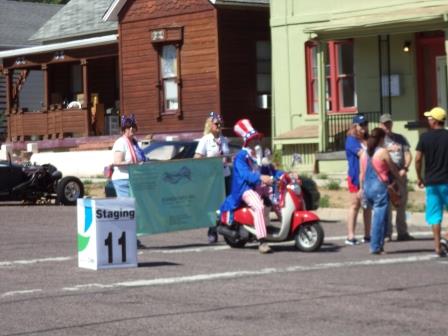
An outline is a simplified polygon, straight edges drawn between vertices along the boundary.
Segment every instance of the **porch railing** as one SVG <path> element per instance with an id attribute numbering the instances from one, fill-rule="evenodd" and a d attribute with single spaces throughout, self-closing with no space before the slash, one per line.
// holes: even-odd
<path id="1" fill-rule="evenodd" d="M 12 141 L 38 140 L 49 139 L 54 139 L 67 137 L 88 136 L 89 132 L 88 109 L 68 109 L 64 110 L 57 110 L 38 112 L 28 112 L 8 114 L 9 138 Z"/>
<path id="2" fill-rule="evenodd" d="M 337 151 L 344 150 L 347 130 L 350 128 L 354 114 L 346 114 L 337 113 L 333 114 L 329 114 L 327 117 L 328 129 L 328 145 L 326 151 Z M 379 120 L 381 113 L 380 111 L 374 111 L 370 112 L 361 112 L 366 118 L 369 122 L 369 130 L 371 130 L 379 125 Z"/>

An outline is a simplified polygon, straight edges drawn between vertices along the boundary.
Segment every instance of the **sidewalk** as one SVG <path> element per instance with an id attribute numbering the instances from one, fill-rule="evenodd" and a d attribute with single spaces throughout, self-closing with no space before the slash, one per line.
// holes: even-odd
<path id="1" fill-rule="evenodd" d="M 322 221 L 339 221 L 346 222 L 347 218 L 347 209 L 335 208 L 319 208 L 316 213 Z M 407 212 L 407 220 L 408 226 L 427 227 L 425 219 L 425 214 L 416 212 Z M 359 214 L 358 219 L 358 225 L 362 220 L 362 216 L 363 215 Z M 395 218 L 395 211 L 393 211 L 393 218 Z"/>

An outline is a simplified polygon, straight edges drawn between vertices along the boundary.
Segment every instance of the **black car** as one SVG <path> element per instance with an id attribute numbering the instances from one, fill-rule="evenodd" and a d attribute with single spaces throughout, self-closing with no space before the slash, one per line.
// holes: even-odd
<path id="1" fill-rule="evenodd" d="M 146 156 L 150 161 L 159 160 L 171 160 L 193 158 L 199 141 L 152 141 L 148 146 L 143 148 L 143 150 Z M 316 210 L 319 206 L 320 194 L 315 181 L 310 178 L 305 176 L 301 176 L 304 197 L 307 209 L 310 210 Z M 105 193 L 106 197 L 116 197 L 116 193 L 112 182 L 108 180 L 105 187 Z M 230 145 L 230 153 L 232 157 L 241 149 L 241 147 L 231 144 Z"/>
<path id="2" fill-rule="evenodd" d="M 40 203 L 44 204 L 53 203 L 67 205 L 75 205 L 78 198 L 84 197 L 84 188 L 83 184 L 77 177 L 71 176 L 62 177 L 62 173 L 56 169 L 53 165 L 48 164 L 40 165 L 33 165 L 27 164 L 23 165 L 14 163 L 10 160 L 0 161 L 0 201 L 22 201 L 29 204 L 33 204 Z"/>

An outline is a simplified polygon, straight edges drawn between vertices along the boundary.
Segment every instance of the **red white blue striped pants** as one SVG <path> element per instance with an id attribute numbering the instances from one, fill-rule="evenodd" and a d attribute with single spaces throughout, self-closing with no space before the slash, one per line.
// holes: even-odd
<path id="1" fill-rule="evenodd" d="M 259 194 L 255 190 L 249 189 L 243 193 L 242 198 L 245 203 L 250 207 L 253 213 L 254 220 L 254 224 L 256 232 L 257 239 L 265 238 L 267 234 L 266 229 L 266 223 L 264 215 L 264 204 L 262 199 Z"/>

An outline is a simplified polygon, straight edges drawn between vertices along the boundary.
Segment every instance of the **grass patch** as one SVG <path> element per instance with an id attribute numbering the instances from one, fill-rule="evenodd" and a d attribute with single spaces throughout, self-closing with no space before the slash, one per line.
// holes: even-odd
<path id="1" fill-rule="evenodd" d="M 92 183 L 84 184 L 84 192 L 85 196 L 96 197 L 104 197 L 104 189 L 106 182 L 99 182 L 95 183 L 91 182 Z"/>
<path id="2" fill-rule="evenodd" d="M 410 211 L 411 212 L 425 212 L 426 206 L 426 204 L 424 203 L 419 203 L 417 204 L 412 201 L 408 201 L 407 205 L 406 206 L 406 210 Z"/>
<path id="3" fill-rule="evenodd" d="M 324 208 L 329 208 L 330 206 L 330 199 L 329 195 L 325 195 L 321 197 L 319 201 L 319 207 Z"/>
<path id="4" fill-rule="evenodd" d="M 84 186 L 93 184 L 93 181 L 88 179 L 86 180 L 81 181 L 83 182 Z"/>
<path id="5" fill-rule="evenodd" d="M 336 180 L 332 179 L 326 184 L 326 188 L 329 190 L 339 190 L 341 189 L 340 184 L 340 182 Z"/>
<path id="6" fill-rule="evenodd" d="M 324 173 L 319 173 L 317 176 L 318 179 L 327 180 L 328 178 L 328 174 Z"/>

